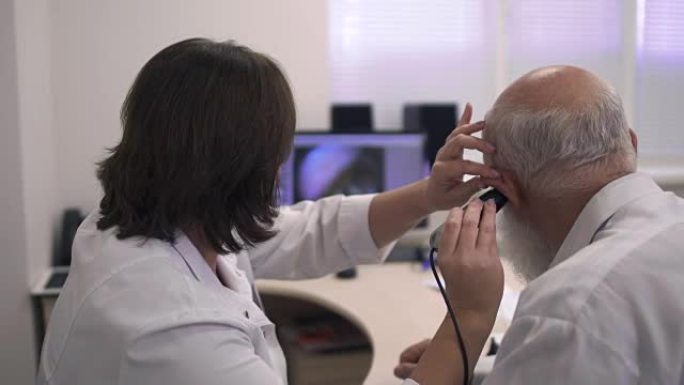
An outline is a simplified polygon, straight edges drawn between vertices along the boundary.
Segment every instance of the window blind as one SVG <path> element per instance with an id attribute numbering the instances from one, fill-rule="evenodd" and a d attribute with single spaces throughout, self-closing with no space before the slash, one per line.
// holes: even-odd
<path id="1" fill-rule="evenodd" d="M 638 0 L 637 5 L 637 68 L 635 94 L 636 128 L 640 141 L 640 153 L 651 156 L 681 156 L 684 151 L 684 130 L 682 114 L 684 110 L 684 54 L 684 2 L 677 0 Z"/>
<path id="2" fill-rule="evenodd" d="M 332 102 L 369 102 L 373 105 L 375 126 L 379 129 L 400 129 L 403 104 L 422 101 L 460 102 L 461 106 L 467 101 L 473 102 L 478 116 L 482 116 L 495 97 L 495 30 L 494 3 L 477 0 L 340 0 L 329 0 L 331 91 Z"/>
<path id="3" fill-rule="evenodd" d="M 509 0 L 505 20 L 506 61 L 508 68 L 508 79 L 512 80 L 537 67 L 555 64 L 569 64 L 576 65 L 592 70 L 612 84 L 620 93 L 623 88 L 623 54 L 622 37 L 624 32 L 623 23 L 623 7 L 625 2 L 618 0 Z"/>

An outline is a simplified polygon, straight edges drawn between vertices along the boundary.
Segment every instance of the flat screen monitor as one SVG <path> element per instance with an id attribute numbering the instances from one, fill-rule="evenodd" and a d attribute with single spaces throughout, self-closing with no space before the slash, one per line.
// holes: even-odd
<path id="1" fill-rule="evenodd" d="M 415 133 L 380 133 L 358 134 L 314 133 L 302 133 L 295 136 L 293 152 L 283 166 L 280 175 L 280 194 L 281 204 L 291 204 L 305 200 L 312 200 L 338 194 L 351 195 L 381 192 L 411 183 L 421 179 L 427 175 L 428 167 L 423 155 L 423 135 Z"/>

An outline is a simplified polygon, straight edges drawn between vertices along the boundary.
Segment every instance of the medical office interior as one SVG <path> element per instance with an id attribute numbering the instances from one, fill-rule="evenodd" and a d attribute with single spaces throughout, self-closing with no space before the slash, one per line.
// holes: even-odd
<path id="1" fill-rule="evenodd" d="M 467 102 L 473 104 L 474 120 L 482 119 L 498 95 L 512 80 L 533 69 L 548 64 L 574 64 L 591 70 L 609 82 L 622 97 L 629 122 L 639 136 L 638 167 L 664 188 L 684 197 L 684 131 L 681 126 L 684 80 L 684 2 L 675 0 L 365 0 L 1 0 L 0 5 L 0 181 L 0 384 L 24 385 L 34 382 L 41 343 L 54 301 L 68 273 L 70 240 L 82 216 L 96 208 L 102 192 L 95 176 L 95 165 L 120 138 L 119 108 L 137 72 L 150 57 L 164 47 L 191 36 L 235 41 L 271 56 L 282 66 L 293 89 L 297 111 L 297 131 L 293 152 L 281 171 L 281 198 L 283 205 L 330 195 L 380 192 L 425 177 L 437 149 L 450 132 Z M 426 261 L 428 236 L 446 217 L 441 213 L 432 215 L 401 239 L 384 265 L 361 267 L 319 279 L 298 282 L 258 281 L 267 315 L 278 324 L 278 335 L 286 354 L 290 384 L 398 384 L 392 373 L 402 348 L 432 335 L 444 315 L 444 305 Z M 524 284 L 507 269 L 505 292 L 494 333 L 475 372 L 486 374 Z M 414 304 L 411 314 L 405 311 L 407 302 Z"/>

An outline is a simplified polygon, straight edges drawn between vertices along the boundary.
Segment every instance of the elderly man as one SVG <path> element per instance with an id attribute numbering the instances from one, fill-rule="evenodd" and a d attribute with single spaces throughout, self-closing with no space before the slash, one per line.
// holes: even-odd
<path id="1" fill-rule="evenodd" d="M 620 99 L 605 82 L 583 69 L 567 66 L 540 68 L 523 76 L 502 93 L 486 117 L 484 138 L 496 146 L 496 154 L 485 157 L 485 163 L 492 165 L 502 174 L 500 179 L 487 181 L 505 194 L 510 201 L 498 218 L 501 252 L 530 283 L 522 294 L 515 316 L 499 351 L 493 371 L 485 380 L 485 384 L 638 384 L 682 384 L 684 376 L 684 200 L 660 189 L 650 177 L 636 172 L 636 135 L 628 126 Z M 452 383 L 462 380 L 437 376 L 425 371 L 423 363 L 410 376 L 422 384 Z M 438 358 L 432 354 L 433 371 L 460 365 L 460 352 L 454 348 L 452 357 Z M 397 373 L 408 375 L 412 362 L 422 355 L 422 347 L 408 349 Z M 465 340 L 474 332 L 464 327 Z M 483 346 L 470 346 L 469 350 L 479 352 Z"/>

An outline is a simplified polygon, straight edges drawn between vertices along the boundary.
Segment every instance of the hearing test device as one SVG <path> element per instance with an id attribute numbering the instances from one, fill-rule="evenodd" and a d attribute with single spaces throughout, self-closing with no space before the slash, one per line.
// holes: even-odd
<path id="1" fill-rule="evenodd" d="M 507 199 L 501 192 L 494 188 L 492 188 L 482 193 L 479 197 L 481 201 L 485 202 L 489 200 L 494 200 L 496 207 L 497 212 L 507 203 Z M 441 225 L 430 235 L 430 247 L 433 249 L 437 249 L 443 230 L 443 225 Z"/>

